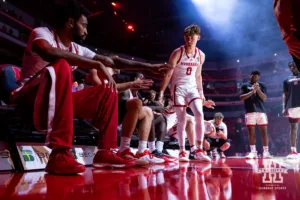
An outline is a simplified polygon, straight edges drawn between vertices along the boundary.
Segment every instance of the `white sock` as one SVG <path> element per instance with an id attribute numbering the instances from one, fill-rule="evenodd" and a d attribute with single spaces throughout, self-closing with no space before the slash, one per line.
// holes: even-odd
<path id="1" fill-rule="evenodd" d="M 156 149 L 158 152 L 162 152 L 164 144 L 165 143 L 161 141 L 157 141 L 156 144 Z"/>
<path id="2" fill-rule="evenodd" d="M 139 141 L 138 150 L 139 153 L 143 153 L 147 148 L 147 141 Z"/>
<path id="3" fill-rule="evenodd" d="M 291 147 L 291 151 L 293 152 L 297 152 L 297 151 L 296 147 Z"/>
<path id="4" fill-rule="evenodd" d="M 125 150 L 125 149 L 130 148 L 130 144 L 131 138 L 125 137 L 121 137 L 121 139 L 119 151 L 122 152 Z"/>
<path id="5" fill-rule="evenodd" d="M 269 151 L 269 147 L 267 146 L 263 146 L 263 150 L 264 152 L 268 152 Z"/>
<path id="6" fill-rule="evenodd" d="M 193 145 L 190 149 L 190 152 L 194 152 L 196 149 L 197 148 Z"/>
<path id="7" fill-rule="evenodd" d="M 180 152 L 186 151 L 185 150 L 185 146 L 180 146 Z"/>
<path id="8" fill-rule="evenodd" d="M 155 147 L 155 141 L 151 141 L 153 142 L 148 142 L 148 147 L 151 154 L 156 148 Z"/>
<path id="9" fill-rule="evenodd" d="M 254 145 L 250 145 L 250 148 L 251 152 L 256 152 L 256 146 Z"/>

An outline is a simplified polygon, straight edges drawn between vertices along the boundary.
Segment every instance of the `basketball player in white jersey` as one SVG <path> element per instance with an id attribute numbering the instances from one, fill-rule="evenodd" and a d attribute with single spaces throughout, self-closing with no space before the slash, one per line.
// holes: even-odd
<path id="1" fill-rule="evenodd" d="M 189 25 L 184 31 L 185 45 L 174 50 L 169 59 L 169 64 L 175 68 L 169 71 L 162 81 L 159 98 L 163 98 L 163 94 L 172 77 L 171 88 L 171 94 L 178 120 L 178 140 L 180 148 L 179 161 L 189 161 L 188 156 L 185 150 L 185 137 L 186 115 L 186 108 L 190 107 L 195 117 L 196 140 L 200 141 L 197 145 L 197 151 L 196 149 L 195 159 L 210 162 L 210 158 L 204 154 L 202 141 L 204 137 L 204 131 L 203 102 L 205 99 L 202 86 L 202 77 L 201 73 L 203 64 L 205 59 L 205 54 L 196 47 L 197 41 L 200 40 L 200 27 L 196 25 Z"/>

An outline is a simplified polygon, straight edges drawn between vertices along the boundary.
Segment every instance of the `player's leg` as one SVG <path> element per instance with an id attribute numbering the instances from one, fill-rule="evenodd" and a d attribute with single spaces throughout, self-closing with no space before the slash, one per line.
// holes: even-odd
<path id="1" fill-rule="evenodd" d="M 126 110 L 123 118 L 120 116 L 124 113 L 119 113 L 119 119 L 122 119 L 122 125 L 121 138 L 120 145 L 118 153 L 118 155 L 125 159 L 134 159 L 135 155 L 130 151 L 130 144 L 132 135 L 136 128 L 140 115 L 143 115 L 142 121 L 145 118 L 150 118 L 149 121 L 151 121 L 153 116 L 149 116 L 144 113 L 142 113 L 142 104 L 141 100 L 137 99 L 131 99 L 124 102 L 123 100 L 119 105 L 119 106 L 124 106 L 118 110 L 124 112 L 124 108 Z"/>
<path id="2" fill-rule="evenodd" d="M 150 134 L 148 140 L 148 144 L 149 150 L 150 152 L 154 152 L 156 149 L 158 152 L 162 152 L 164 143 L 163 142 L 167 130 L 167 126 L 166 119 L 161 115 L 155 115 L 154 118 L 151 129 Z M 157 138 L 156 145 L 155 142 L 155 138 Z"/>
<path id="3" fill-rule="evenodd" d="M 103 167 L 107 166 L 112 167 L 126 167 L 134 165 L 134 160 L 130 159 L 124 159 L 111 150 L 112 149 L 117 147 L 117 138 L 118 116 L 118 94 L 114 92 L 109 88 L 107 88 L 103 85 L 99 85 L 87 88 L 80 91 L 73 93 L 73 100 L 74 116 L 78 118 L 85 119 L 92 119 L 92 124 L 99 130 L 98 143 L 98 151 L 94 157 L 93 164 L 94 167 Z"/>
<path id="4" fill-rule="evenodd" d="M 156 120 L 155 122 L 156 138 L 157 138 L 156 145 L 156 149 L 158 152 L 162 152 L 163 148 L 165 135 L 167 131 L 167 123 L 165 117 L 161 115 L 159 115 Z"/>
<path id="5" fill-rule="evenodd" d="M 255 126 L 256 125 L 249 125 L 247 126 L 248 132 L 248 136 L 250 147 L 250 151 L 249 155 L 246 156 L 246 158 L 252 159 L 250 158 L 255 158 L 257 157 L 256 144 Z"/>
<path id="6" fill-rule="evenodd" d="M 230 145 L 230 142 L 226 140 L 222 139 L 218 142 L 220 142 L 219 149 L 218 147 L 219 154 L 221 158 L 226 158 L 226 157 L 224 153 L 225 151 L 229 149 Z"/>
<path id="7" fill-rule="evenodd" d="M 267 130 L 268 120 L 267 115 L 264 113 L 256 113 L 257 123 L 259 127 L 261 135 L 262 135 L 263 151 L 263 158 L 268 159 L 272 158 L 271 154 L 269 153 L 268 138 Z"/>
<path id="8" fill-rule="evenodd" d="M 140 121 L 138 129 L 139 139 L 139 143 L 138 150 L 135 157 L 141 160 L 147 161 L 151 163 L 162 163 L 165 161 L 164 160 L 153 156 L 150 154 L 152 153 L 147 150 L 147 143 L 149 136 L 150 131 L 152 123 L 153 123 L 153 112 L 150 107 L 144 106 L 143 105 L 141 113 L 139 117 Z"/>
<path id="9" fill-rule="evenodd" d="M 190 147 L 190 150 L 189 159 L 194 160 L 195 158 L 196 147 L 195 134 L 195 122 L 194 117 L 188 114 L 187 113 L 186 120 L 186 127 L 185 129 L 189 143 Z"/>
<path id="10" fill-rule="evenodd" d="M 248 130 L 248 136 L 250 147 L 250 153 L 244 158 L 249 159 L 257 158 L 256 143 L 255 126 L 256 128 L 256 113 L 246 113 L 245 118 L 246 125 Z"/>
<path id="11" fill-rule="evenodd" d="M 210 162 L 212 160 L 207 156 L 206 156 L 203 150 L 203 142 L 202 144 L 204 137 L 204 128 L 205 130 L 204 121 L 203 109 L 202 100 L 200 99 L 196 99 L 189 103 L 189 107 L 190 107 L 194 115 L 195 121 L 196 139 L 197 144 L 197 148 L 195 158 L 198 160 L 202 161 L 206 161 Z"/>
<path id="12" fill-rule="evenodd" d="M 186 135 L 185 131 L 186 123 L 186 107 L 175 107 L 175 109 L 177 117 L 178 122 L 177 126 L 177 130 L 179 146 L 180 150 L 179 157 L 179 161 L 188 161 L 188 157 L 186 152 L 185 151 L 185 139 Z"/>
<path id="13" fill-rule="evenodd" d="M 296 146 L 297 137 L 298 127 L 298 119 L 295 119 L 289 118 L 290 128 L 290 139 L 291 149 L 291 153 L 286 157 L 289 159 L 298 159 L 298 156 Z"/>
<path id="14" fill-rule="evenodd" d="M 157 137 L 156 144 L 154 142 L 151 144 L 148 140 L 148 146 L 149 144 L 152 146 L 150 150 L 150 145 L 149 148 L 150 152 L 158 158 L 160 158 L 164 160 L 165 162 L 176 161 L 177 159 L 177 158 L 170 156 L 168 152 L 166 152 L 168 151 L 163 149 L 164 143 L 165 134 L 167 133 L 167 123 L 166 118 L 162 115 L 157 115 L 159 116 L 155 116 L 154 124 L 156 133 L 156 139 Z"/>
<path id="15" fill-rule="evenodd" d="M 73 114 L 72 93 L 71 89 L 72 81 L 72 73 L 71 68 L 65 60 L 61 59 L 51 65 L 43 69 L 42 73 L 34 78 L 33 78 L 26 83 L 21 90 L 17 92 L 12 96 L 13 102 L 23 107 L 30 108 L 30 111 L 25 113 L 30 113 L 30 118 L 33 110 L 33 119 L 35 127 L 40 130 L 47 130 L 46 144 L 52 149 L 47 165 L 45 169 L 47 172 L 59 174 L 71 174 L 83 172 L 85 168 L 81 163 L 76 162 L 69 150 L 72 146 L 73 136 Z"/>

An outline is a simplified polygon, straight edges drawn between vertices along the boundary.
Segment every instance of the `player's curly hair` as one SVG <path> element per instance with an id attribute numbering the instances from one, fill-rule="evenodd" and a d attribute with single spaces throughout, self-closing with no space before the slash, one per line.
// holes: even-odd
<path id="1" fill-rule="evenodd" d="M 260 76 L 261 72 L 259 71 L 261 70 L 255 69 L 251 71 L 251 75 L 256 75 Z"/>
<path id="2" fill-rule="evenodd" d="M 60 28 L 64 26 L 64 25 L 69 19 L 70 18 L 74 19 L 76 21 L 83 15 L 87 17 L 89 16 L 90 12 L 81 4 L 75 0 L 64 0 L 59 3 L 55 5 L 55 15 L 54 20 L 55 18 L 54 25 L 56 28 Z"/>
<path id="3" fill-rule="evenodd" d="M 184 33 L 184 35 L 200 35 L 201 30 L 199 26 L 194 24 L 191 25 L 185 28 Z"/>

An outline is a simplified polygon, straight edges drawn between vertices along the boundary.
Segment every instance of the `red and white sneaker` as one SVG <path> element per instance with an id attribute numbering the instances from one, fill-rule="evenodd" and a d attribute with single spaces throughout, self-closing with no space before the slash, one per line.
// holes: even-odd
<path id="1" fill-rule="evenodd" d="M 126 148 L 123 152 L 118 151 L 117 155 L 125 159 L 134 159 L 135 161 L 135 165 L 139 166 L 148 165 L 149 163 L 149 161 L 140 159 L 137 159 L 134 154 L 134 153 L 131 152 L 130 148 Z"/>
<path id="2" fill-rule="evenodd" d="M 49 157 L 49 160 L 46 166 L 45 171 L 49 173 L 55 174 L 66 175 L 81 173 L 85 171 L 85 166 L 77 162 L 72 154 L 71 155 L 70 149 L 54 149 L 51 153 Z"/>
<path id="3" fill-rule="evenodd" d="M 267 152 L 263 152 L 263 159 L 272 159 L 273 157 L 268 151 Z"/>
<path id="4" fill-rule="evenodd" d="M 257 152 L 250 152 L 250 154 L 249 152 L 247 156 L 244 157 L 247 159 L 257 159 L 258 157 Z"/>
<path id="5" fill-rule="evenodd" d="M 98 150 L 98 151 L 94 157 L 93 162 L 93 167 L 98 168 L 108 167 L 123 168 L 131 167 L 135 165 L 135 160 L 133 159 L 125 159 L 119 156 L 114 152 L 110 150 Z"/>
<path id="6" fill-rule="evenodd" d="M 287 159 L 298 159 L 299 157 L 297 152 L 293 151 L 287 156 Z"/>
<path id="7" fill-rule="evenodd" d="M 181 151 L 179 154 L 179 161 L 182 162 L 188 162 L 189 160 L 188 155 L 186 151 Z"/>
<path id="8" fill-rule="evenodd" d="M 195 160 L 203 161 L 204 162 L 211 162 L 211 158 L 209 156 L 205 155 L 204 150 L 201 148 L 200 148 L 196 150 L 195 155 Z"/>
<path id="9" fill-rule="evenodd" d="M 163 153 L 156 150 L 155 149 L 152 153 L 155 157 L 163 159 L 165 162 L 173 162 L 177 160 L 178 159 L 174 157 Z"/>
<path id="10" fill-rule="evenodd" d="M 149 163 L 157 164 L 164 163 L 164 160 L 160 158 L 158 158 L 156 157 L 147 150 L 143 150 L 145 151 L 142 153 L 136 152 L 136 158 L 141 159 L 139 160 L 144 160 L 149 161 Z"/>

